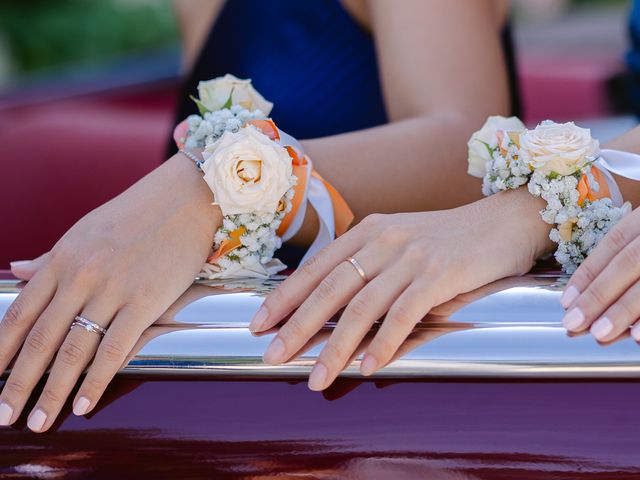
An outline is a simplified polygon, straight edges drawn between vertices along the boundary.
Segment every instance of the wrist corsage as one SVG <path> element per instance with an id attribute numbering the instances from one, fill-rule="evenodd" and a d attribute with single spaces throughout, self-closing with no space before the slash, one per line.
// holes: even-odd
<path id="1" fill-rule="evenodd" d="M 191 115 L 176 127 L 173 136 L 180 151 L 194 161 L 204 174 L 203 178 L 214 194 L 215 201 L 222 211 L 223 223 L 214 236 L 211 252 L 199 276 L 208 279 L 244 277 L 266 278 L 287 267 L 273 256 L 283 241 L 292 237 L 302 226 L 307 203 L 317 210 L 320 221 L 320 230 L 305 258 L 313 254 L 347 229 L 354 217 L 339 193 L 314 171 L 310 160 L 297 140 L 280 130 L 268 116 L 273 105 L 262 97 L 252 86 L 250 80 L 241 80 L 231 75 L 200 83 L 198 88 L 199 98 L 193 98 L 199 109 L 201 115 Z M 194 152 L 202 149 L 201 159 Z"/>
<path id="2" fill-rule="evenodd" d="M 504 190 L 513 189 L 526 185 L 530 193 L 545 200 L 548 204 L 540 213 L 545 222 L 554 226 L 549 235 L 551 240 L 559 245 L 554 255 L 565 273 L 572 273 L 591 252 L 602 238 L 631 208 L 629 203 L 623 203 L 620 193 L 610 172 L 620 173 L 619 169 L 607 162 L 603 155 L 608 152 L 612 158 L 620 158 L 621 153 L 626 162 L 637 155 L 607 150 L 601 151 L 597 140 L 592 138 L 590 130 L 578 127 L 573 122 L 562 124 L 546 121 L 529 131 L 518 118 L 490 117 L 481 130 L 473 134 L 469 142 L 469 174 L 483 179 L 482 191 L 484 195 L 490 195 Z"/>

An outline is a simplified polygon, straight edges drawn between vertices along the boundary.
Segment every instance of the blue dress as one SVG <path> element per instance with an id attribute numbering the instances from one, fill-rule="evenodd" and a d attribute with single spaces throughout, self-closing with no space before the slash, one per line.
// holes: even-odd
<path id="1" fill-rule="evenodd" d="M 183 88 L 175 123 L 198 111 L 187 96 L 196 95 L 198 82 L 231 73 L 241 78 L 251 78 L 256 89 L 275 105 L 272 114 L 279 127 L 300 139 L 320 137 L 363 129 L 387 123 L 388 119 L 384 105 L 373 38 L 344 9 L 338 0 L 228 0 L 223 8 L 204 45 L 193 69 Z M 517 114 L 518 106 L 513 55 L 510 32 L 506 28 L 502 40 L 509 70 L 513 111 Z"/>
<path id="2" fill-rule="evenodd" d="M 219 15 L 182 90 L 175 123 L 198 111 L 188 95 L 197 95 L 198 81 L 207 80 L 230 73 L 242 78 L 250 78 L 258 91 L 275 105 L 271 114 L 280 128 L 299 139 L 314 138 L 355 131 L 388 123 L 383 99 L 373 38 L 343 8 L 338 0 L 228 0 Z M 503 44 L 509 75 L 513 113 L 518 115 L 518 99 L 514 59 L 510 32 L 507 27 L 503 33 Z M 286 244 L 278 253 L 278 257 L 291 267 L 296 266 L 306 250 Z M 175 144 L 171 140 L 169 156 L 176 152 Z"/>
<path id="3" fill-rule="evenodd" d="M 629 83 L 628 93 L 629 93 L 630 108 L 636 115 L 640 116 L 640 1 L 634 0 L 631 10 L 629 20 L 629 32 L 631 47 L 626 56 L 626 61 L 630 74 L 628 79 Z"/>

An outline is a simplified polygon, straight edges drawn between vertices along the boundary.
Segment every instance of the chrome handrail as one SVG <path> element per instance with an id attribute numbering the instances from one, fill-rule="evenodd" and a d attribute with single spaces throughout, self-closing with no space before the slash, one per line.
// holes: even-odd
<path id="1" fill-rule="evenodd" d="M 627 334 L 607 345 L 600 344 L 587 334 L 570 337 L 560 323 L 563 311 L 558 302 L 561 287 L 567 278 L 556 275 L 528 275 L 498 282 L 460 297 L 437 309 L 420 323 L 404 344 L 398 357 L 373 377 L 382 378 L 640 378 L 640 347 Z M 237 283 L 226 288 L 201 283 L 193 287 L 142 336 L 121 374 L 202 375 L 217 377 L 277 378 L 299 378 L 308 374 L 334 324 L 328 323 L 315 338 L 317 343 L 286 364 L 278 366 L 264 365 L 261 356 L 273 336 L 273 331 L 256 337 L 247 328 L 264 295 L 278 281 L 265 284 Z M 0 286 L 0 315 L 4 312 L 20 290 L 14 281 L 1 281 Z M 342 376 L 359 377 L 357 358 L 344 372 Z"/>

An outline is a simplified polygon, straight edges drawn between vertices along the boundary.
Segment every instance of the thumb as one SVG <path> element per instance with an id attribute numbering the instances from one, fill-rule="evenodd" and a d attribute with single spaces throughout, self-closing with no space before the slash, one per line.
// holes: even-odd
<path id="1" fill-rule="evenodd" d="M 12 274 L 19 279 L 27 281 L 30 280 L 41 267 L 49 256 L 49 252 L 48 252 L 40 256 L 35 259 L 31 260 L 16 261 L 10 262 L 10 266 Z"/>

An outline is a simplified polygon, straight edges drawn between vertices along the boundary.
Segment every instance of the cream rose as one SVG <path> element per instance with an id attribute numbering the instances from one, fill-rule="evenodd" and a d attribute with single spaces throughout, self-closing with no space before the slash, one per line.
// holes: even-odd
<path id="1" fill-rule="evenodd" d="M 481 178 L 485 176 L 487 163 L 491 160 L 491 155 L 487 146 L 491 147 L 495 147 L 497 143 L 497 139 L 496 135 L 499 130 L 510 131 L 523 131 L 527 127 L 516 117 L 511 117 L 507 118 L 500 116 L 491 116 L 487 120 L 482 129 L 474 133 L 471 137 L 468 143 L 469 154 L 468 159 L 469 164 L 468 169 L 468 173 L 473 176 Z"/>
<path id="2" fill-rule="evenodd" d="M 533 130 L 526 131 L 520 138 L 522 158 L 535 169 L 546 174 L 554 172 L 563 176 L 570 175 L 581 169 L 599 153 L 599 143 L 591 137 L 590 130 L 576 126 L 573 122 L 559 124 L 549 121 L 544 121 Z"/>
<path id="3" fill-rule="evenodd" d="M 254 89 L 249 79 L 240 79 L 230 74 L 227 74 L 223 77 L 219 77 L 215 79 L 199 83 L 198 87 L 199 99 L 202 104 L 208 109 L 212 111 L 220 110 L 228 101 L 231 97 L 231 104 L 240 106 L 248 110 L 260 109 L 265 115 L 269 115 L 273 107 L 273 104 L 264 99 L 261 94 Z"/>
<path id="4" fill-rule="evenodd" d="M 227 132 L 216 142 L 206 147 L 203 153 L 205 161 L 202 166 L 205 180 L 214 193 L 216 202 L 220 205 L 223 215 L 230 215 L 255 212 L 266 213 L 275 212 L 283 195 L 293 186 L 292 177 L 292 161 L 287 151 L 252 126 L 247 126 L 235 133 Z"/>

